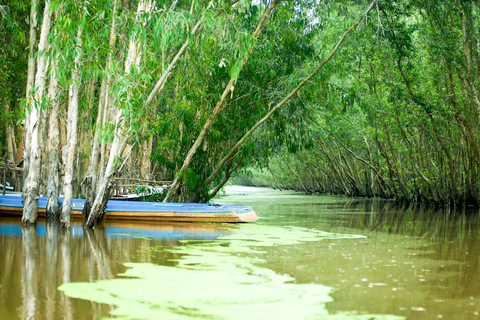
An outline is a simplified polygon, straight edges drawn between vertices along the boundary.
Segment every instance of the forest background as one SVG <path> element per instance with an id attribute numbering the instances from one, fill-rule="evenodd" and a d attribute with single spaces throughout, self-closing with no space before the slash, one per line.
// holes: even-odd
<path id="1" fill-rule="evenodd" d="M 448 0 L 423 0 L 363 1 L 359 0 L 247 1 L 43 0 L 0 1 L 0 151 L 8 165 L 23 165 L 23 174 L 13 173 L 10 181 L 24 192 L 24 223 L 36 222 L 36 199 L 40 193 L 49 197 L 47 214 L 69 225 L 71 197 L 86 197 L 87 225 L 92 226 L 103 218 L 105 205 L 115 186 L 125 180 L 137 185 L 172 181 L 167 193 L 160 195 L 164 201 L 207 202 L 235 174 L 238 181 L 313 192 L 389 198 L 406 201 L 422 201 L 445 205 L 480 205 L 480 137 L 479 114 L 480 59 L 478 41 L 480 34 L 480 1 Z M 57 204 L 60 193 L 65 199 L 63 209 Z"/>

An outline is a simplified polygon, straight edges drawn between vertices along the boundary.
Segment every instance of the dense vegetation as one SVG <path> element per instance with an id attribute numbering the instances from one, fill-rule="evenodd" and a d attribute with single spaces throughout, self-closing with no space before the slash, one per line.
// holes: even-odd
<path id="1" fill-rule="evenodd" d="M 35 198 L 39 193 L 49 195 L 49 216 L 60 217 L 66 226 L 69 222 L 68 200 L 63 210 L 58 207 L 58 195 L 87 197 L 88 226 L 102 219 L 104 206 L 114 187 L 123 178 L 135 178 L 136 182 L 173 181 L 168 193 L 161 196 L 168 201 L 208 201 L 234 174 L 254 172 L 249 178 L 278 187 L 303 189 L 308 192 L 341 193 L 353 196 L 373 196 L 451 204 L 478 204 L 480 194 L 478 121 L 480 104 L 478 93 L 480 75 L 478 1 L 432 1 L 410 0 L 378 1 L 217 1 L 25 0 L 0 3 L 1 78 L 0 150 L 11 163 L 23 161 L 24 177 L 12 177 L 25 192 L 24 222 L 36 221 Z"/>
<path id="2" fill-rule="evenodd" d="M 303 139 L 298 138 L 288 143 L 270 159 L 267 169 L 249 176 L 255 183 L 315 192 L 344 194 L 352 196 L 377 196 L 409 201 L 420 201 L 454 205 L 479 205 L 479 168 L 479 106 L 480 64 L 478 43 L 480 3 L 473 1 L 379 1 L 376 19 L 367 24 L 363 30 L 352 35 L 324 74 L 302 98 L 307 114 L 302 121 Z M 323 39 L 332 33 L 333 23 L 319 33 L 324 33 Z M 293 123 L 289 129 L 298 132 L 299 123 Z"/>

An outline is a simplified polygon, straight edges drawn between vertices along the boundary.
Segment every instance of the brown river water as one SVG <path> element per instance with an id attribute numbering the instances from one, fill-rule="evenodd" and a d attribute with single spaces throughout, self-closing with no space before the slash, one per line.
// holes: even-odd
<path id="1" fill-rule="evenodd" d="M 390 201 L 328 196 L 311 196 L 289 191 L 234 186 L 227 187 L 224 194 L 215 198 L 213 202 L 253 206 L 260 219 L 256 222 L 247 224 L 143 224 L 108 221 L 104 228 L 85 230 L 77 222 L 68 233 L 41 220 L 35 227 L 22 227 L 17 219 L 0 217 L 0 319 L 263 319 L 389 319 L 479 319 L 480 305 L 480 224 L 478 210 L 433 209 L 422 206 L 399 207 Z"/>

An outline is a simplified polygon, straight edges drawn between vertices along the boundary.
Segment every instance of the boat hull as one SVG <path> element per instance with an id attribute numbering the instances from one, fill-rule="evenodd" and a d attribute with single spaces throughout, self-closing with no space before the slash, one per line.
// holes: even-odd
<path id="1" fill-rule="evenodd" d="M 107 202 L 106 215 L 107 219 L 121 219 L 143 221 L 190 222 L 252 222 L 259 219 L 251 207 L 223 205 L 184 203 L 137 202 L 133 201 L 110 200 Z M 23 198 L 19 195 L 0 195 L 0 214 L 7 215 L 21 216 L 23 211 Z M 81 218 L 83 209 L 85 203 L 85 199 L 72 199 L 72 218 Z M 45 216 L 47 200 L 44 196 L 38 199 L 38 214 L 40 217 Z"/>

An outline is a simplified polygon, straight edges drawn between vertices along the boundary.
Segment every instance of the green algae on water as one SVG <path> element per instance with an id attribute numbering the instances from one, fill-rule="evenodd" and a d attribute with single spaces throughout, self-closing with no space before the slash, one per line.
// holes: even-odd
<path id="1" fill-rule="evenodd" d="M 285 228 L 253 224 L 243 226 L 233 234 L 209 243 L 194 242 L 170 251 L 179 252 L 183 254 L 176 267 L 163 266 L 146 263 L 124 263 L 129 269 L 117 279 L 97 281 L 93 283 L 66 283 L 59 288 L 68 296 L 116 306 L 111 314 L 122 319 L 362 319 L 404 319 L 396 316 L 384 315 L 359 315 L 348 313 L 329 314 L 325 304 L 332 301 L 331 294 L 334 288 L 318 284 L 295 284 L 293 277 L 278 274 L 267 268 L 259 267 L 262 259 L 243 256 L 239 253 L 261 252 L 261 247 L 280 245 L 289 245 L 309 241 L 319 241 L 323 239 L 362 238 L 364 236 L 336 234 L 302 228 Z"/>

